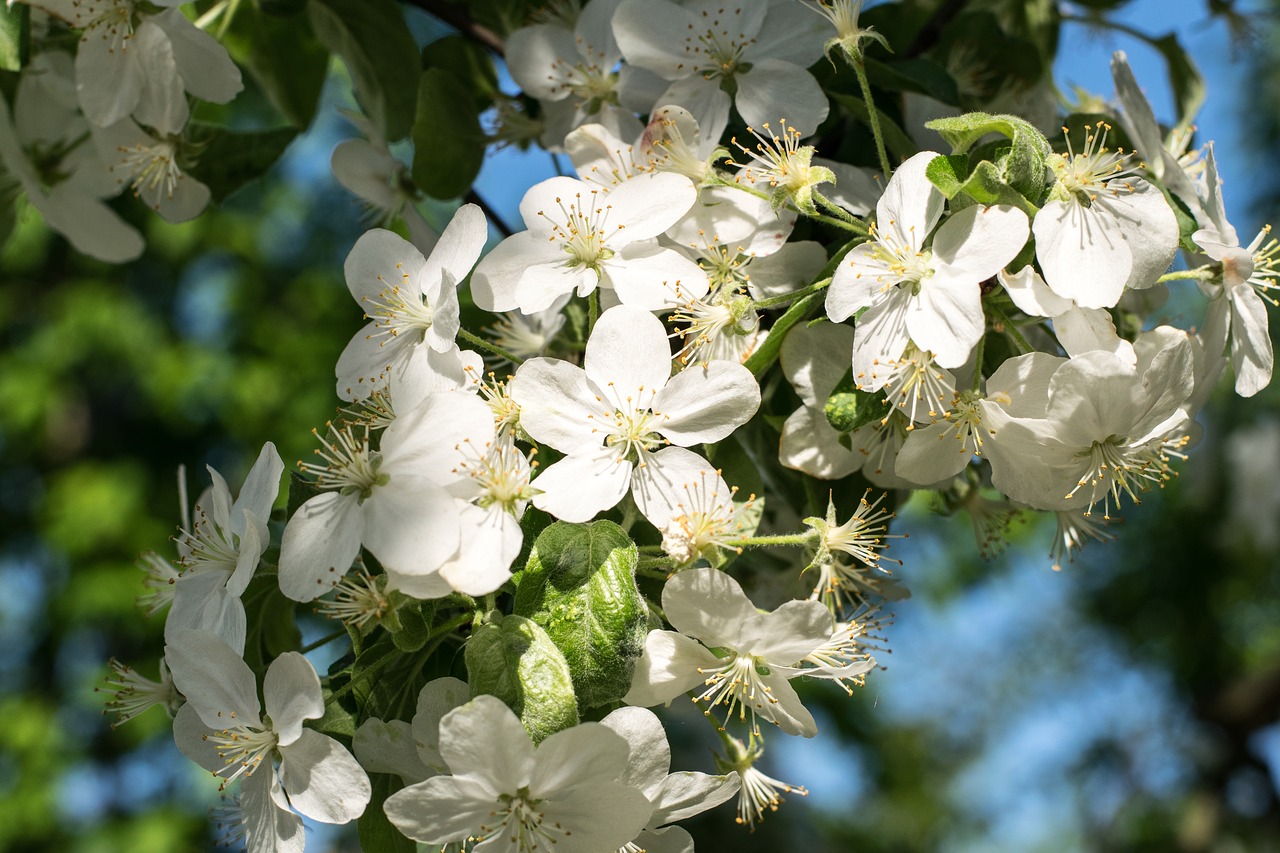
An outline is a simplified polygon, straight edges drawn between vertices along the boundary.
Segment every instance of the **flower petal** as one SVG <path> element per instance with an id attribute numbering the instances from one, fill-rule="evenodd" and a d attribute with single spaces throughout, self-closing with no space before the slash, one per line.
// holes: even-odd
<path id="1" fill-rule="evenodd" d="M 308 729 L 303 729 L 298 739 L 289 745 L 281 745 L 280 777 L 291 806 L 302 815 L 323 823 L 342 824 L 361 816 L 371 797 L 371 787 L 367 774 L 351 754 L 334 739 Z"/>

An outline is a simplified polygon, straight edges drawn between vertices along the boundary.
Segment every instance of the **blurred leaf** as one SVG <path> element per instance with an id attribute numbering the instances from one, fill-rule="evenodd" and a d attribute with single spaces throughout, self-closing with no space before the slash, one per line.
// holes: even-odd
<path id="1" fill-rule="evenodd" d="M 459 35 L 450 35 L 427 44 L 422 51 L 423 69 L 438 69 L 446 72 L 465 84 L 479 105 L 486 107 L 491 104 L 499 89 L 498 75 L 491 56 L 479 45 Z"/>
<path id="2" fill-rule="evenodd" d="M 266 8 L 266 0 L 260 0 L 263 14 L 255 14 L 242 7 L 232 18 L 221 40 L 236 63 L 247 70 L 258 83 L 270 102 L 292 126 L 302 130 L 309 125 L 316 112 L 329 64 L 329 53 L 316 39 L 308 19 L 301 15 L 280 16 L 280 10 Z M 297 2 L 298 9 L 305 8 L 305 2 Z"/>
<path id="3" fill-rule="evenodd" d="M 372 796 L 357 824 L 357 828 L 361 849 L 381 853 L 414 853 L 418 848 L 417 844 L 403 835 L 388 819 L 383 808 L 384 801 L 403 787 L 400 779 L 392 775 L 375 773 L 370 775 Z"/>
<path id="4" fill-rule="evenodd" d="M 357 100 L 364 111 L 390 142 L 405 138 L 413 127 L 415 94 L 414 83 L 421 67 L 418 49 L 407 27 L 400 6 L 392 0 L 311 0 L 308 7 L 313 28 L 320 42 L 343 59 L 351 75 Z"/>
<path id="5" fill-rule="evenodd" d="M 297 134 L 297 130 L 291 127 L 260 131 L 237 132 L 208 125 L 197 126 L 193 123 L 190 132 L 193 145 L 199 146 L 199 162 L 188 171 L 209 187 L 214 203 L 218 203 L 246 184 L 262 176 L 280 157 Z"/>
<path id="6" fill-rule="evenodd" d="M 445 199 L 457 198 L 465 194 L 478 174 L 484 157 L 486 139 L 480 126 L 476 105 L 466 86 L 451 74 L 433 67 L 422 73 L 417 92 L 417 110 L 413 126 L 414 155 L 412 173 L 414 181 L 421 190 L 434 198 Z"/>

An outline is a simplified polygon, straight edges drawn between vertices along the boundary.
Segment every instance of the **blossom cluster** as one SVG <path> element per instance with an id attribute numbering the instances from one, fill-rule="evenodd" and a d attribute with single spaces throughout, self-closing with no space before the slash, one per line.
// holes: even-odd
<path id="1" fill-rule="evenodd" d="M 359 237 L 345 262 L 345 280 L 364 322 L 334 367 L 341 414 L 316 432 L 316 456 L 291 479 L 287 513 L 273 513 L 284 465 L 268 443 L 236 496 L 218 472 L 178 536 L 176 561 L 148 554 L 149 610 L 167 613 L 159 682 L 117 664 L 110 703 L 124 719 L 158 703 L 174 714 L 174 736 L 184 753 L 237 790 L 249 850 L 302 850 L 304 818 L 333 824 L 374 817 L 426 845 L 525 851 L 692 850 L 692 839 L 674 823 L 739 795 L 739 821 L 752 825 L 791 788 L 756 769 L 768 732 L 814 737 L 819 728 L 793 681 L 832 680 L 852 695 L 874 669 L 890 604 L 905 594 L 884 556 L 896 490 L 933 490 L 973 518 L 981 547 L 994 550 L 1016 510 L 1055 514 L 1054 560 L 1065 560 L 1146 489 L 1166 482 L 1200 435 L 1194 421 L 1230 362 L 1237 392 L 1249 397 L 1270 383 L 1273 359 L 1266 326 L 1277 246 L 1265 229 L 1245 246 L 1226 217 L 1212 144 L 1191 150 L 1187 133 L 1162 133 L 1122 54 L 1113 59 L 1119 132 L 1099 121 L 1054 136 L 1012 113 L 954 112 L 914 127 L 916 153 L 890 161 L 879 123 L 867 122 L 879 169 L 819 157 L 834 98 L 852 97 L 814 75 L 822 62 L 845 63 L 874 117 L 863 52 L 881 36 L 859 25 L 856 3 L 793 0 L 591 0 L 512 32 L 505 42 L 510 75 L 541 108 L 540 144 L 567 154 L 576 172 L 532 185 L 519 205 L 524 228 L 487 249 L 491 225 L 478 205 L 462 204 L 439 236 L 425 234 L 398 186 L 404 171 L 367 121 L 368 142 L 334 153 L 334 170 L 416 239 L 377 227 Z M 12 118 L 0 114 L 0 154 L 51 223 L 85 251 L 122 238 L 83 224 L 105 193 L 23 177 L 29 152 L 89 129 L 129 161 L 136 190 L 170 219 L 200 211 L 173 159 L 187 118 L 185 93 L 214 102 L 235 94 L 236 74 L 187 75 L 194 55 L 222 69 L 226 54 L 177 12 L 122 0 L 32 1 L 84 33 L 77 56 L 42 52 L 22 76 Z M 314 601 L 352 647 L 325 676 L 246 615 L 246 598 L 264 620 Z M 657 707 L 685 696 L 708 718 L 723 747 L 716 773 L 675 772 Z M 763 611 L 744 589 L 756 547 L 779 548 L 798 593 Z M 1152 311 L 1178 282 L 1198 286 L 1208 305 L 1196 331 L 1150 323 Z M 24 105 L 38 86 L 61 110 L 62 128 L 39 128 Z M 396 792 L 376 801 L 368 774 L 394 776 Z M 102 170 L 77 154 L 75 175 L 101 183 Z"/>

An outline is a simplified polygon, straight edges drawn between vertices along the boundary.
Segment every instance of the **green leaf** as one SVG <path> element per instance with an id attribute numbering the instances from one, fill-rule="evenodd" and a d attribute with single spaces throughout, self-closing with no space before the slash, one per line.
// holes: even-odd
<path id="1" fill-rule="evenodd" d="M 261 625 L 263 646 L 268 658 L 273 659 L 287 652 L 300 650 L 302 643 L 301 634 L 294 617 L 297 603 L 284 596 L 277 584 L 273 586 L 264 596 L 259 613 L 259 621 Z"/>
<path id="2" fill-rule="evenodd" d="M 342 705 L 338 700 L 332 699 L 332 691 L 326 690 L 324 695 L 325 709 L 323 715 L 319 718 L 308 722 L 308 727 L 320 732 L 333 736 L 346 737 L 353 737 L 357 727 L 354 714 Z"/>
<path id="3" fill-rule="evenodd" d="M 416 853 L 417 843 L 405 837 L 388 819 L 383 808 L 383 803 L 393 794 L 402 789 L 403 785 L 399 778 L 390 774 L 370 774 L 372 794 L 371 799 L 357 823 L 357 829 L 361 850 L 383 853 Z"/>
<path id="4" fill-rule="evenodd" d="M 714 459 L 710 459 L 729 485 L 737 488 L 732 499 L 738 524 L 735 528 L 736 535 L 742 537 L 753 536 L 758 528 L 765 506 L 765 490 L 760 465 L 752 458 L 736 433 L 715 445 Z M 731 561 L 735 555 L 717 548 L 711 564 L 720 567 Z"/>
<path id="5" fill-rule="evenodd" d="M 887 412 L 885 395 L 881 392 L 869 392 L 858 389 L 852 375 L 852 370 L 849 370 L 833 390 L 824 405 L 824 413 L 829 424 L 840 433 L 850 433 L 872 422 L 883 418 Z"/>
<path id="6" fill-rule="evenodd" d="M 307 479 L 295 471 L 291 471 L 289 479 L 286 516 L 286 520 L 291 518 L 302 504 L 323 492 L 316 485 L 314 481 Z"/>
<path id="7" fill-rule="evenodd" d="M 30 7 L 25 5 L 18 5 L 0 8 L 0 70 L 19 72 L 29 59 L 29 46 L 30 26 L 29 21 Z"/>
<path id="8" fill-rule="evenodd" d="M 393 641 L 397 648 L 405 652 L 416 652 L 425 645 L 430 636 L 435 607 L 432 602 L 417 602 L 411 601 L 395 612 L 399 623 L 393 634 Z"/>
<path id="9" fill-rule="evenodd" d="M 927 95 L 945 104 L 958 105 L 959 99 L 956 83 L 945 67 L 926 57 L 919 57 L 910 59 L 881 62 L 868 58 L 865 62 L 868 79 L 876 88 L 917 93 Z"/>
<path id="10" fill-rule="evenodd" d="M 1204 79 L 1186 51 L 1182 48 L 1174 32 L 1159 38 L 1146 40 L 1161 53 L 1165 60 L 1168 74 L 1178 110 L 1178 127 L 1185 127 L 1191 124 L 1204 102 L 1206 91 Z"/>
<path id="11" fill-rule="evenodd" d="M 487 694 L 497 696 L 514 711 L 535 743 L 558 731 L 578 724 L 577 705 L 572 677 L 564 655 L 543 629 L 534 621 L 519 615 L 502 616 L 495 612 L 491 620 L 473 633 L 465 647 L 465 658 L 472 697 Z"/>
<path id="12" fill-rule="evenodd" d="M 475 101 L 465 85 L 451 74 L 433 67 L 422 73 L 417 92 L 417 110 L 413 127 L 414 156 L 412 170 L 414 182 L 427 195 L 440 199 L 458 198 L 467 192 L 479 171 L 483 161 L 486 139 L 480 125 Z"/>
<path id="13" fill-rule="evenodd" d="M 1006 184 L 1026 200 L 1036 205 L 1041 201 L 1046 190 L 1046 160 L 1052 152 L 1052 148 L 1042 133 L 1027 121 L 1015 116 L 976 112 L 954 117 L 937 119 L 926 123 L 926 127 L 939 133 L 953 148 L 953 154 L 967 153 L 973 145 L 990 133 L 997 133 L 1010 139 L 1012 144 L 994 172 L 974 166 L 972 180 L 975 175 L 979 181 L 974 188 L 987 188 L 992 194 L 1001 195 L 998 184 Z M 1015 203 L 1012 199 L 997 203 Z"/>
<path id="14" fill-rule="evenodd" d="M 906 159 L 918 152 L 917 146 L 895 121 L 882 111 L 877 110 L 879 120 L 886 147 L 890 153 L 901 159 Z M 861 99 L 847 95 L 833 94 L 832 98 L 846 109 L 850 114 L 869 127 L 869 113 L 865 104 Z"/>
<path id="15" fill-rule="evenodd" d="M 954 155 L 940 155 L 931 161 L 926 168 L 926 178 L 949 200 L 955 198 L 961 191 L 962 186 L 969 176 L 969 157 L 963 153 Z"/>
<path id="16" fill-rule="evenodd" d="M 292 126 L 301 130 L 309 125 L 316 112 L 329 64 L 329 53 L 317 40 L 307 19 L 301 16 L 280 17 L 274 12 L 269 13 L 264 4 L 263 13 L 255 14 L 243 5 L 232 18 L 221 40 L 233 60 L 254 78 L 270 102 Z"/>
<path id="17" fill-rule="evenodd" d="M 629 689 L 635 662 L 643 652 L 647 608 L 634 580 L 638 555 L 637 547 L 622 528 L 607 519 L 587 524 L 555 523 L 542 532 L 536 541 L 516 593 L 515 612 L 529 617 L 543 627 L 567 660 L 580 706 L 583 710 L 619 700 Z"/>
<path id="18" fill-rule="evenodd" d="M 190 173 L 209 187 L 214 204 L 219 203 L 240 187 L 261 176 L 278 160 L 298 132 L 295 128 L 289 127 L 260 131 L 237 132 L 210 125 L 197 125 L 193 122 L 188 131 L 192 146 L 198 153 L 198 162 L 189 169 Z"/>
<path id="19" fill-rule="evenodd" d="M 488 106 L 499 92 L 498 75 L 492 59 L 486 50 L 474 42 L 459 35 L 450 35 L 427 44 L 422 51 L 422 64 L 424 69 L 438 69 L 448 73 L 464 84 L 479 104 Z"/>
<path id="20" fill-rule="evenodd" d="M 413 124 L 415 91 L 414 86 L 421 66 L 417 46 L 405 22 L 400 6 L 392 0 L 311 0 L 308 9 L 313 28 L 320 42 L 343 59 L 351 75 L 357 100 L 366 114 L 383 132 L 388 143 L 408 136 Z"/>

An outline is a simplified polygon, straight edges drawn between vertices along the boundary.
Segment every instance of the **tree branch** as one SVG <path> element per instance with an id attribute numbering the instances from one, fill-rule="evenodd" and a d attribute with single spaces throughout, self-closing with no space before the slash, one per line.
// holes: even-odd
<path id="1" fill-rule="evenodd" d="M 504 39 L 492 30 L 476 22 L 465 6 L 441 0 L 405 0 L 408 4 L 422 9 L 457 30 L 464 36 L 471 39 L 501 56 L 505 56 Z"/>

